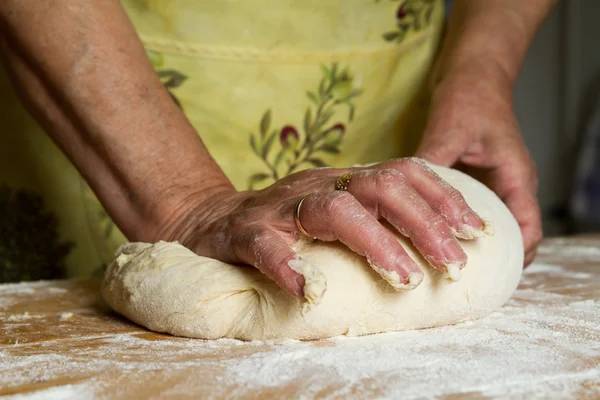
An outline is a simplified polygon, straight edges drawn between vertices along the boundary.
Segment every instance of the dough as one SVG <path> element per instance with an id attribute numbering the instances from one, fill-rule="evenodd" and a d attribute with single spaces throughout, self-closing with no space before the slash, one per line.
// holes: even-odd
<path id="1" fill-rule="evenodd" d="M 327 290 L 317 304 L 307 308 L 306 303 L 286 294 L 273 282 L 254 268 L 229 265 L 213 259 L 198 256 L 179 244 L 162 242 L 154 244 L 130 243 L 121 248 L 116 259 L 107 269 L 102 289 L 103 296 L 113 309 L 132 320 L 152 330 L 181 336 L 210 339 L 226 337 L 248 340 L 282 339 L 314 339 L 342 335 L 359 335 L 440 326 L 481 317 L 502 306 L 515 290 L 522 272 L 523 252 L 522 240 L 518 224 L 502 201 L 484 185 L 456 170 L 433 166 L 434 170 L 462 193 L 469 204 L 484 220 L 492 222 L 494 234 L 471 241 L 460 241 L 468 256 L 468 263 L 462 271 L 462 279 L 455 281 L 431 268 L 405 238 L 398 239 L 426 273 L 422 282 L 415 290 L 397 291 L 370 267 L 366 261 L 340 244 L 318 242 L 300 242 L 294 246 L 302 258 L 319 269 L 313 273 L 317 286 L 326 284 Z"/>

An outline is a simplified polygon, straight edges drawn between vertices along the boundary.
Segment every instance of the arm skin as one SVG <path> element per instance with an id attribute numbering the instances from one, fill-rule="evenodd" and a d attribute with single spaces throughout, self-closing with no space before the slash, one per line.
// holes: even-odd
<path id="1" fill-rule="evenodd" d="M 427 128 L 417 155 L 437 164 L 460 167 L 485 183 L 501 197 L 511 210 L 521 227 L 526 251 L 526 265 L 532 261 L 542 236 L 540 212 L 536 197 L 537 187 L 537 177 L 534 165 L 522 140 L 514 114 L 512 100 L 512 90 L 526 53 L 538 29 L 558 0 L 456 0 L 449 23 L 448 30 L 432 75 L 433 96 Z"/>
<path id="2" fill-rule="evenodd" d="M 156 231 L 157 227 L 169 229 L 170 216 L 176 214 L 190 195 L 198 202 L 222 190 L 233 190 L 232 186 L 206 150 L 198 135 L 161 84 L 135 31 L 118 0 L 91 1 L 35 0 L 2 0 L 0 7 L 0 35 L 4 63 L 26 107 L 77 167 L 125 235 L 132 240 L 150 241 L 161 234 Z"/>
<path id="3" fill-rule="evenodd" d="M 449 78 L 460 69 L 470 69 L 474 64 L 479 68 L 491 70 L 509 83 L 514 84 L 527 51 L 538 29 L 558 0 L 456 0 L 452 12 L 442 49 L 435 66 L 434 83 L 438 85 L 440 81 Z"/>

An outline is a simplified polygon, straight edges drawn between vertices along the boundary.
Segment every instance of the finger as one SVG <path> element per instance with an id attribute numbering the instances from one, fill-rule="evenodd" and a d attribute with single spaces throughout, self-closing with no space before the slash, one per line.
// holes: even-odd
<path id="1" fill-rule="evenodd" d="M 474 239 L 485 235 L 485 224 L 482 220 L 469 206 L 461 193 L 438 175 L 421 159 L 414 157 L 389 161 L 378 165 L 377 168 L 390 168 L 400 171 L 408 178 L 409 182 L 434 211 L 442 216 L 456 237 L 463 239 Z"/>
<path id="2" fill-rule="evenodd" d="M 534 260 L 537 254 L 537 248 L 532 250 L 531 250 L 525 254 L 524 263 L 524 268 L 525 268 L 531 264 Z"/>
<path id="3" fill-rule="evenodd" d="M 234 243 L 234 251 L 240 260 L 255 267 L 274 281 L 284 290 L 290 294 L 305 299 L 312 304 L 319 304 L 326 288 L 325 277 L 317 267 L 312 265 L 295 253 L 276 232 L 260 226 L 250 226 L 238 234 Z"/>
<path id="4" fill-rule="evenodd" d="M 525 266 L 533 261 L 537 248 L 543 237 L 540 209 L 535 196 L 531 193 L 521 189 L 517 188 L 511 190 L 505 195 L 503 200 L 512 213 L 519 225 L 522 233 L 525 255 Z"/>
<path id="5" fill-rule="evenodd" d="M 437 165 L 449 167 L 456 163 L 464 152 L 471 144 L 468 136 L 464 129 L 459 128 L 448 128 L 446 120 L 451 120 L 450 117 L 446 118 L 438 111 L 429 117 L 427 127 L 420 144 L 415 154 L 415 156 Z"/>
<path id="6" fill-rule="evenodd" d="M 348 189 L 366 208 L 370 210 L 378 217 L 382 217 L 392 224 L 400 233 L 409 238 L 426 260 L 435 268 L 448 273 L 453 280 L 460 279 L 460 270 L 465 266 L 467 259 L 466 254 L 442 217 L 432 209 L 426 201 L 421 197 L 402 173 L 393 169 L 363 170 L 354 174 L 350 183 Z"/>
<path id="7" fill-rule="evenodd" d="M 444 137 L 440 137 L 440 135 L 430 136 L 425 136 L 415 155 L 417 157 L 437 165 L 449 167 L 453 165 L 460 157 L 463 151 L 461 143 L 453 142 L 450 133 Z"/>
<path id="8" fill-rule="evenodd" d="M 338 240 L 360 255 L 366 257 L 372 268 L 397 290 L 404 289 L 412 289 L 420 284 L 423 278 L 423 273 L 402 247 L 393 233 L 388 230 L 350 194 L 341 190 L 327 193 L 316 193 L 306 197 L 300 211 L 300 220 L 305 230 L 312 236 L 324 241 L 333 241 Z"/>
<path id="9" fill-rule="evenodd" d="M 477 126 L 478 119 L 464 112 L 473 100 L 461 95 L 465 92 L 456 87 L 444 87 L 445 85 L 440 85 L 441 90 L 437 90 L 432 100 L 431 111 L 428 117 L 427 124 L 423 137 L 415 155 L 437 165 L 449 167 L 456 163 L 461 157 L 473 144 L 474 133 L 479 132 L 481 127 Z"/>

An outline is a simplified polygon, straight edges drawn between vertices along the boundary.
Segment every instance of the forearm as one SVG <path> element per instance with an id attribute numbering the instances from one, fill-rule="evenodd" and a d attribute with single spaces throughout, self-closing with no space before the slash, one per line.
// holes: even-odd
<path id="1" fill-rule="evenodd" d="M 195 131 L 160 83 L 131 24 L 117 0 L 78 2 L 22 0 L 4 0 L 0 6 L 3 53 L 5 64 L 25 105 L 84 176 L 107 210 L 126 235 L 132 240 L 150 240 L 156 236 L 156 226 L 169 224 L 169 216 L 174 215 L 188 196 L 204 193 L 204 197 L 224 188 L 231 189 L 231 185 L 208 153 Z"/>
<path id="2" fill-rule="evenodd" d="M 558 0 L 455 0 L 445 39 L 435 67 L 432 81 L 434 86 L 455 74 L 459 74 L 466 70 L 479 71 L 483 79 L 496 79 L 512 86 L 516 80 L 523 60 L 537 30 Z"/>

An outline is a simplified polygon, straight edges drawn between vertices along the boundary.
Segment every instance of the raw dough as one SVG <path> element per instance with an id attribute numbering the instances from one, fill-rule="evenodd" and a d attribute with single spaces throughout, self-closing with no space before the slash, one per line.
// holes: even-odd
<path id="1" fill-rule="evenodd" d="M 396 291 L 369 266 L 366 260 L 338 244 L 315 242 L 301 242 L 294 247 L 302 257 L 320 270 L 326 281 L 327 289 L 319 304 L 304 310 L 305 303 L 284 293 L 278 286 L 254 268 L 229 265 L 216 260 L 202 257 L 175 243 L 162 242 L 155 244 L 133 243 L 121 247 L 117 259 L 108 267 L 102 287 L 103 296 L 113 309 L 134 321 L 152 330 L 182 336 L 211 339 L 225 337 L 252 340 L 284 338 L 312 339 L 343 335 L 357 335 L 440 326 L 481 317 L 503 305 L 515 290 L 522 272 L 523 254 L 522 240 L 518 224 L 501 200 L 485 186 L 464 174 L 455 170 L 432 166 L 434 170 L 462 193 L 471 207 L 484 219 L 492 222 L 494 234 L 471 241 L 461 241 L 469 259 L 460 280 L 455 283 L 430 267 L 404 238 L 399 237 L 400 242 L 425 271 L 423 282 L 413 291 Z"/>

